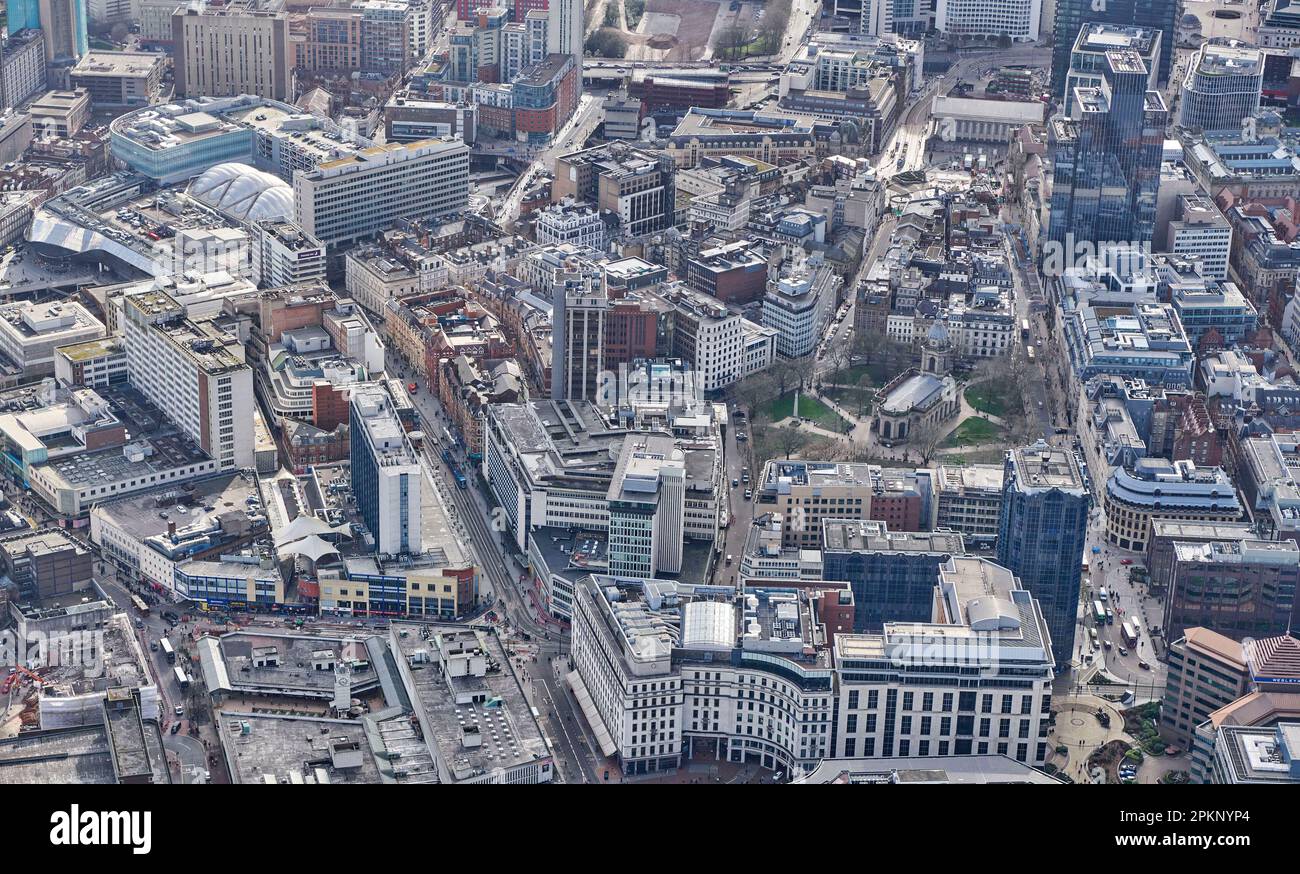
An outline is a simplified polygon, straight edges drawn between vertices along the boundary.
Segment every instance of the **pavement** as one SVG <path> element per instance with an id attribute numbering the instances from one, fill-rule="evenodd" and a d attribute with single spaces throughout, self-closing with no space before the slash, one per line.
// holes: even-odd
<path id="1" fill-rule="evenodd" d="M 932 99 L 936 94 L 947 95 L 957 84 L 959 80 L 992 63 L 992 59 L 988 53 L 966 55 L 952 65 L 944 75 L 926 81 L 917 97 L 913 98 L 905 110 L 902 117 L 882 147 L 876 165 L 884 176 L 926 167 L 927 159 L 925 148 L 932 124 L 929 114 Z M 996 53 L 996 62 L 1000 64 L 1050 62 L 1051 50 L 1047 47 L 1021 44 Z M 900 154 L 905 158 L 901 168 L 896 165 Z"/>
<path id="2" fill-rule="evenodd" d="M 452 450 L 456 463 L 471 481 L 466 489 L 455 487 L 440 457 L 441 447 L 434 439 L 426 440 L 421 460 L 431 486 L 441 493 L 456 531 L 473 551 L 479 570 L 479 595 L 483 606 L 494 606 L 507 618 L 502 629 L 518 650 L 526 649 L 537 660 L 520 667 L 526 695 L 538 710 L 544 735 L 554 754 L 561 780 L 573 783 L 594 782 L 606 765 L 589 743 L 584 719 L 562 677 L 567 671 L 568 630 L 562 622 L 546 614 L 527 571 L 493 523 L 491 502 L 483 496 L 474 466 L 458 447 Z M 431 393 L 425 380 L 412 395 L 425 434 L 437 435 L 450 423 L 437 397 Z M 390 345 L 386 370 L 408 380 L 411 366 Z"/>
<path id="3" fill-rule="evenodd" d="M 1049 756 L 1049 761 L 1076 782 L 1095 782 L 1087 766 L 1087 758 L 1104 744 L 1117 740 L 1133 745 L 1133 739 L 1123 731 L 1123 717 L 1113 703 L 1092 695 L 1080 695 L 1063 700 L 1059 696 L 1054 703 L 1056 718 L 1055 728 L 1049 740 L 1051 747 L 1065 747 L 1064 755 L 1054 751 Z M 1096 715 L 1100 709 L 1109 716 L 1109 726 L 1103 726 Z"/>
<path id="4" fill-rule="evenodd" d="M 79 286 L 97 284 L 102 281 L 93 265 L 43 260 L 27 247 L 18 245 L 15 250 L 0 257 L 0 296 L 46 291 L 52 289 L 70 290 Z"/>

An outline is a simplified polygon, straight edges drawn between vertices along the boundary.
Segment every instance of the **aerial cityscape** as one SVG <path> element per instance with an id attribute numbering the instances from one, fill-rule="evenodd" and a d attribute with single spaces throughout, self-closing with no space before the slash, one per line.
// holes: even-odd
<path id="1" fill-rule="evenodd" d="M 1300 0 L 0 0 L 0 784 L 1300 784 Z"/>

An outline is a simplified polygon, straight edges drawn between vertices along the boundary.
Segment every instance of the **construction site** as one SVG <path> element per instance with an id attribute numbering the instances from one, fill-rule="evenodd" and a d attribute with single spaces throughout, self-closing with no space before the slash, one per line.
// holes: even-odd
<path id="1" fill-rule="evenodd" d="M 16 653 L 16 663 L 0 666 L 5 675 L 0 681 L 0 738 L 11 737 L 25 731 L 95 725 L 103 722 L 101 703 L 110 691 L 139 690 L 142 718 L 156 721 L 159 716 L 159 693 L 147 667 L 145 654 L 125 614 L 109 613 L 102 602 L 89 602 L 69 608 L 29 608 L 9 603 L 9 627 L 3 631 L 6 655 Z"/>

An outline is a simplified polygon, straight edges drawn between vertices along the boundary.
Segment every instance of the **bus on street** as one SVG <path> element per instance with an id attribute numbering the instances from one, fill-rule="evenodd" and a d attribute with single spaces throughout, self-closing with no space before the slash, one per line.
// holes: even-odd
<path id="1" fill-rule="evenodd" d="M 167 637 L 162 637 L 159 642 L 159 647 L 169 664 L 174 664 L 176 659 L 174 648 Z"/>
<path id="2" fill-rule="evenodd" d="M 1104 605 L 1099 601 L 1093 601 L 1093 614 L 1095 622 L 1099 625 L 1104 625 L 1106 622 L 1106 611 Z"/>
<path id="3" fill-rule="evenodd" d="M 173 674 L 178 686 L 182 690 L 187 690 L 190 684 L 190 680 L 182 667 L 176 666 Z"/>
<path id="4" fill-rule="evenodd" d="M 132 605 L 137 612 L 142 616 L 146 616 L 150 615 L 150 609 L 148 604 L 138 595 L 131 595 L 131 601 Z"/>
<path id="5" fill-rule="evenodd" d="M 1121 624 L 1121 634 L 1127 646 L 1132 647 L 1136 646 L 1138 639 L 1131 622 L 1126 620 Z"/>

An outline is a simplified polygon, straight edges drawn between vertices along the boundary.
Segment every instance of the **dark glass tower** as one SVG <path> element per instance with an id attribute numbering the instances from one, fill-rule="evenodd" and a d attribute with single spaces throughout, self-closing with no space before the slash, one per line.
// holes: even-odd
<path id="1" fill-rule="evenodd" d="M 1107 53 L 1101 87 L 1076 89 L 1074 118 L 1053 118 L 1049 131 L 1049 144 L 1055 169 L 1048 238 L 1065 245 L 1071 237 L 1075 242 L 1150 243 L 1154 233 L 1163 143 L 1169 113 L 1159 93 L 1147 90 L 1147 66 L 1135 51 L 1119 51 Z"/>
<path id="2" fill-rule="evenodd" d="M 1038 602 L 1051 636 L 1052 650 L 1058 672 L 1067 669 L 1073 653 L 1080 591 L 1081 570 L 1090 505 L 1090 494 L 1077 458 L 1070 452 L 1042 442 L 1007 453 L 1004 471 L 1003 501 L 999 525 L 998 562 L 1012 571 Z"/>
<path id="3" fill-rule="evenodd" d="M 1061 98 L 1069 65 L 1070 53 L 1084 22 L 1099 22 L 1147 27 L 1161 30 L 1159 81 L 1167 82 L 1174 52 L 1174 40 L 1179 4 L 1176 0 L 1057 0 L 1052 65 L 1051 93 L 1054 98 Z"/>

